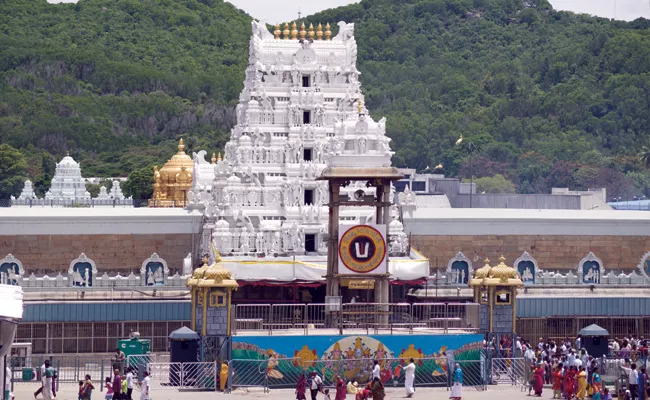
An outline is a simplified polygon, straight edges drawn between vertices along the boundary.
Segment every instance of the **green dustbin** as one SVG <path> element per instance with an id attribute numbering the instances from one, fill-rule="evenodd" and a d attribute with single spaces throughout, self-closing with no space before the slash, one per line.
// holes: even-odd
<path id="1" fill-rule="evenodd" d="M 31 368 L 23 368 L 22 371 L 22 380 L 25 381 L 30 381 L 34 379 L 34 370 Z"/>

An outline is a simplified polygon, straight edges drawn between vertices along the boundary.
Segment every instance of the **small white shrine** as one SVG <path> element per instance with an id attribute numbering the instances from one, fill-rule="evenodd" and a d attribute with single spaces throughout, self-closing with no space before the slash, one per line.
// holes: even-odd
<path id="1" fill-rule="evenodd" d="M 24 187 L 21 193 L 18 198 L 18 200 L 23 200 L 27 201 L 31 199 L 37 199 L 37 197 L 34 191 L 32 183 L 30 180 L 26 180 L 24 184 Z"/>
<path id="2" fill-rule="evenodd" d="M 392 153 L 385 132 L 385 117 L 375 123 L 365 108 L 356 66 L 357 46 L 354 37 L 354 24 L 339 22 L 338 34 L 333 37 L 329 26 L 285 26 L 283 32 L 278 25 L 272 35 L 261 22 L 252 21 L 249 60 L 244 85 L 236 111 L 237 123 L 225 148 L 224 159 L 212 157 L 212 164 L 205 159 L 205 150 L 194 154 L 194 180 L 188 196 L 188 209 L 203 211 L 206 222 L 203 228 L 202 252 L 221 253 L 223 264 L 240 280 L 295 281 L 322 281 L 327 260 L 328 182 L 316 180 L 328 165 L 359 167 L 390 166 Z M 429 261 L 411 249 L 399 218 L 398 204 L 391 211 L 394 219 L 389 232 L 392 278 L 400 280 L 416 280 L 429 276 Z M 366 207 L 341 208 L 341 221 L 347 223 L 367 223 L 374 215 L 374 210 Z M 341 192 L 351 198 L 362 188 L 352 183 Z M 367 193 L 375 189 L 363 187 Z"/>
<path id="3" fill-rule="evenodd" d="M 56 166 L 55 174 L 51 181 L 51 186 L 45 195 L 45 199 L 50 200 L 62 200 L 81 201 L 90 200 L 90 193 L 86 191 L 85 182 L 81 175 L 80 165 L 68 154 Z"/>

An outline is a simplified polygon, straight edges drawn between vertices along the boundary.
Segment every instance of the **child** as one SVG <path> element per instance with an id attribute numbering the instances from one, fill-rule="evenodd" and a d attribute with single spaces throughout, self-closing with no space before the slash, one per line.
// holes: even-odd
<path id="1" fill-rule="evenodd" d="M 84 382 L 85 381 L 81 380 L 79 382 L 78 396 L 78 400 L 83 400 L 83 390 Z"/>
<path id="2" fill-rule="evenodd" d="M 127 396 L 128 384 L 125 375 L 122 375 L 122 381 L 121 394 L 120 398 L 124 400 L 126 400 L 127 399 L 126 394 Z"/>
<path id="3" fill-rule="evenodd" d="M 327 400 L 331 400 L 329 392 L 329 389 L 325 389 L 324 392 L 324 396 L 325 394 L 324 399 Z"/>
<path id="4" fill-rule="evenodd" d="M 111 400 L 113 397 L 113 391 L 111 379 L 110 377 L 106 377 L 105 382 L 105 387 L 107 391 L 105 396 L 105 400 Z"/>

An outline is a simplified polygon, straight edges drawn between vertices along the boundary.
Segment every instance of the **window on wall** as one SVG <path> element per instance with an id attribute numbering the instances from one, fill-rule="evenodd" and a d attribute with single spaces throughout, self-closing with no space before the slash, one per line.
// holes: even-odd
<path id="1" fill-rule="evenodd" d="M 302 87 L 310 87 L 310 76 L 308 75 L 306 76 L 302 76 Z"/>
<path id="2" fill-rule="evenodd" d="M 306 124 L 310 124 L 311 122 L 311 112 L 309 111 L 304 111 L 303 114 L 303 123 Z"/>
<path id="3" fill-rule="evenodd" d="M 305 205 L 309 205 L 313 204 L 313 191 L 312 189 L 308 189 L 304 191 L 304 203 Z"/>
<path id="4" fill-rule="evenodd" d="M 312 159 L 312 149 L 310 148 L 305 148 L 303 151 L 303 160 L 306 161 L 311 161 Z"/>
<path id="5" fill-rule="evenodd" d="M 310 252 L 315 252 L 316 250 L 316 235 L 314 234 L 306 234 L 305 237 L 305 251 Z"/>

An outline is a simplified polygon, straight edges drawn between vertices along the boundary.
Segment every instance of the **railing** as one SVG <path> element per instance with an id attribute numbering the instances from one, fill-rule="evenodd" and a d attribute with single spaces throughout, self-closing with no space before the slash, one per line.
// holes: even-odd
<path id="1" fill-rule="evenodd" d="M 393 304 L 369 303 L 348 303 L 343 304 L 241 304 L 233 306 L 232 319 L 233 333 L 241 335 L 250 332 L 266 331 L 269 335 L 290 333 L 307 335 L 311 332 L 328 330 L 333 333 L 337 332 L 341 334 L 346 331 L 363 332 L 369 334 L 435 332 L 449 333 L 454 331 L 473 332 L 478 331 L 478 305 L 470 303 L 420 303 L 416 304 L 400 303 Z"/>

